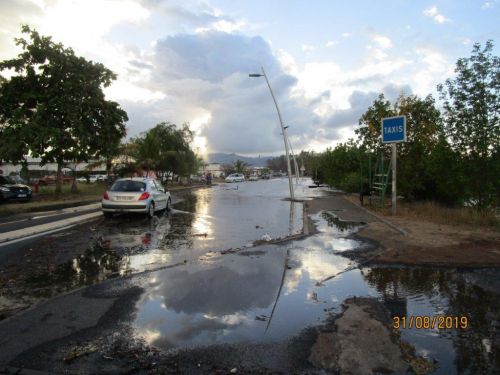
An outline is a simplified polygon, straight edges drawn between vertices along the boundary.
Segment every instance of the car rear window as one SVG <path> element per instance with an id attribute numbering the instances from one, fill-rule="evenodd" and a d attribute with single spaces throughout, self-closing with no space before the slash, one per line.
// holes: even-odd
<path id="1" fill-rule="evenodd" d="M 113 184 L 110 190 L 110 191 L 131 192 L 142 192 L 146 190 L 146 185 L 144 182 L 129 180 L 124 180 L 122 181 L 118 181 Z"/>

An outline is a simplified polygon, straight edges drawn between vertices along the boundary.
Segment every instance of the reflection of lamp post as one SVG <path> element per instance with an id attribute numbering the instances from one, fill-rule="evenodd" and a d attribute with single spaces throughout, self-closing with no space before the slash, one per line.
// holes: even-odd
<path id="1" fill-rule="evenodd" d="M 263 66 L 262 69 L 262 74 L 249 74 L 249 77 L 264 77 L 268 86 L 278 114 L 279 119 L 284 140 L 285 148 L 287 163 L 288 175 L 290 195 L 291 200 L 294 200 L 294 192 L 293 188 L 291 172 L 291 168 L 289 154 L 289 145 L 287 137 L 279 108 L 273 92 L 268 79 L 266 75 Z"/>

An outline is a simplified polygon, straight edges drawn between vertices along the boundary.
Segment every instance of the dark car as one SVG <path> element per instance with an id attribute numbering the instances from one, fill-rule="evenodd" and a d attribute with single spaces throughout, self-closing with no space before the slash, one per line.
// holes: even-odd
<path id="1" fill-rule="evenodd" d="M 9 177 L 5 176 L 0 176 L 0 201 L 29 201 L 32 196 L 32 191 L 30 187 L 26 185 L 22 184 L 17 184 L 14 180 Z"/>

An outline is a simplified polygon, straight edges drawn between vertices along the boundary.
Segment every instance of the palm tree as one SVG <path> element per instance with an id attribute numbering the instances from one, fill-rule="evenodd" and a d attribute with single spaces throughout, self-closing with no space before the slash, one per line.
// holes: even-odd
<path id="1" fill-rule="evenodd" d="M 248 164 L 238 159 L 234 163 L 234 169 L 235 169 L 237 173 L 244 173 L 246 166 L 248 166 Z"/>

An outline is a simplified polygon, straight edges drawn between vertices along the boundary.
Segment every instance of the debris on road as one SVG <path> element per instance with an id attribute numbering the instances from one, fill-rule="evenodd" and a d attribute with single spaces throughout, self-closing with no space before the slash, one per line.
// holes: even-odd
<path id="1" fill-rule="evenodd" d="M 67 353 L 63 359 L 64 363 L 70 363 L 74 361 L 76 359 L 83 356 L 96 352 L 98 349 L 95 345 L 91 344 L 87 344 L 85 345 L 77 346 L 73 348 Z"/>
<path id="2" fill-rule="evenodd" d="M 261 237 L 261 240 L 268 242 L 272 240 L 272 237 L 267 233 L 265 234 Z"/>

